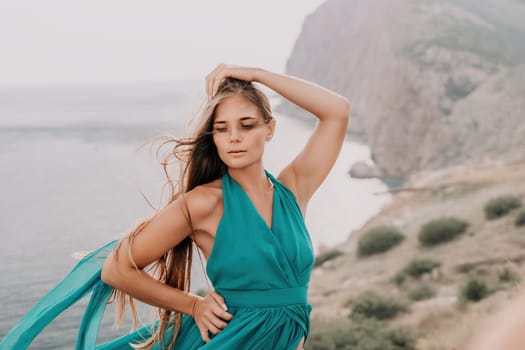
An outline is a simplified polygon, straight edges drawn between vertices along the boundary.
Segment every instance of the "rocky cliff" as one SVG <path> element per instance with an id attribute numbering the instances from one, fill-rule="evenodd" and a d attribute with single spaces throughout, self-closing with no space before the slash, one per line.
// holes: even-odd
<path id="1" fill-rule="evenodd" d="M 500 159 L 525 159 L 525 64 L 525 1 L 512 0 L 328 0 L 306 19 L 287 64 L 286 73 L 319 83 L 352 100 L 352 114 L 348 132 L 351 139 L 365 142 L 370 146 L 373 159 L 385 175 L 407 177 L 421 170 L 436 169 L 493 157 Z M 278 108 L 279 112 L 295 115 L 305 113 L 284 100 Z"/>

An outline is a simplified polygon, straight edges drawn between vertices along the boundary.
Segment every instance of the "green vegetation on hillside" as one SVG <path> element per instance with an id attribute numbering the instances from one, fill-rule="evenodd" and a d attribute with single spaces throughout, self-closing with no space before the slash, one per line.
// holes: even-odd
<path id="1" fill-rule="evenodd" d="M 460 286 L 459 294 L 460 300 L 465 301 L 472 301 L 476 302 L 481 300 L 488 296 L 491 292 L 491 291 L 485 278 L 477 274 L 471 274 L 467 279 L 464 284 Z"/>
<path id="2" fill-rule="evenodd" d="M 524 226 L 525 224 L 525 209 L 523 209 L 518 212 L 514 222 L 515 224 L 515 226 Z"/>
<path id="3" fill-rule="evenodd" d="M 507 215 L 511 210 L 521 207 L 522 203 L 519 197 L 510 195 L 502 195 L 504 196 L 499 196 L 492 199 L 487 202 L 484 207 L 485 217 L 490 220 L 496 219 L 503 216 Z"/>
<path id="4" fill-rule="evenodd" d="M 358 252 L 359 256 L 367 256 L 384 252 L 401 243 L 405 237 L 395 226 L 383 225 L 370 229 L 359 239 L 358 246 Z"/>
<path id="5" fill-rule="evenodd" d="M 320 254 L 315 257 L 314 267 L 316 267 L 320 266 L 325 262 L 333 259 L 343 254 L 343 252 L 334 248 Z"/>
<path id="6" fill-rule="evenodd" d="M 370 293 L 365 293 L 350 301 L 352 308 L 352 310 L 349 316 L 352 317 L 359 317 L 372 318 L 382 320 L 390 319 L 407 310 L 407 305 L 393 298 L 384 296 L 369 292 Z"/>
<path id="7" fill-rule="evenodd" d="M 465 232 L 469 224 L 465 221 L 454 217 L 442 217 L 430 221 L 424 224 L 421 229 L 418 236 L 420 244 L 423 246 L 432 246 L 450 241 L 454 239 Z"/>
<path id="8" fill-rule="evenodd" d="M 441 266 L 440 262 L 432 259 L 426 258 L 415 258 L 407 264 L 407 266 L 403 269 L 406 274 L 412 277 L 417 278 L 421 277 L 424 273 L 430 273 L 432 270 Z"/>
<path id="9" fill-rule="evenodd" d="M 355 318 L 351 320 L 337 319 L 331 321 L 312 319 L 311 333 L 305 345 L 305 350 L 416 350 L 416 340 L 414 336 L 404 329 L 391 327 L 382 322 L 376 320 Z"/>
<path id="10" fill-rule="evenodd" d="M 418 301 L 431 298 L 435 296 L 436 292 L 432 286 L 428 284 L 420 284 L 413 288 L 408 291 L 407 296 L 410 300 L 414 301 Z"/>

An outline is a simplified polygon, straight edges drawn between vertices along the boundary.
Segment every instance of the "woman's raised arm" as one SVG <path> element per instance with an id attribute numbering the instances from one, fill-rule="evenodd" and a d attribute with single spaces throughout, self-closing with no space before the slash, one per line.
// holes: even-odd
<path id="1" fill-rule="evenodd" d="M 319 187 L 331 170 L 341 150 L 350 116 L 350 102 L 344 97 L 313 83 L 289 75 L 273 73 L 262 69 L 255 76 L 255 81 L 262 83 L 297 105 L 311 113 L 318 118 L 318 124 L 303 149 L 289 165 L 285 167 L 279 175 L 279 179 L 289 187 L 295 193 L 300 206 L 304 213 L 308 202 L 313 194 Z"/>

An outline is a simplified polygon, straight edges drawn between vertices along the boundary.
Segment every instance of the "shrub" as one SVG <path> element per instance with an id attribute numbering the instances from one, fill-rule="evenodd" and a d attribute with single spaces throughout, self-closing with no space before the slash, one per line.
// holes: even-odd
<path id="1" fill-rule="evenodd" d="M 349 320 L 319 321 L 312 319 L 312 331 L 305 346 L 305 350 L 346 350 L 350 349 L 355 350 L 416 350 L 416 340 L 411 334 L 404 330 L 399 328 L 392 328 L 379 321 L 368 319 L 353 319 L 351 323 Z"/>
<path id="2" fill-rule="evenodd" d="M 441 262 L 426 258 L 419 258 L 411 261 L 404 269 L 407 274 L 415 278 L 418 278 L 424 274 L 430 272 L 437 267 L 441 266 Z"/>
<path id="3" fill-rule="evenodd" d="M 515 226 L 521 226 L 525 225 L 525 209 L 523 209 L 519 211 L 517 215 L 514 224 L 515 222 Z"/>
<path id="4" fill-rule="evenodd" d="M 497 274 L 500 282 L 513 284 L 517 284 L 519 281 L 519 276 L 513 272 L 508 268 L 505 268 Z"/>
<path id="5" fill-rule="evenodd" d="M 470 275 L 467 280 L 460 288 L 460 295 L 461 299 L 468 301 L 472 301 L 476 302 L 481 300 L 490 294 L 490 290 L 486 281 L 481 276 L 477 275 Z"/>
<path id="6" fill-rule="evenodd" d="M 521 201 L 519 197 L 510 195 L 506 195 L 502 196 L 496 197 L 487 202 L 484 207 L 485 217 L 490 220 L 498 218 L 503 216 L 507 214 L 512 210 L 521 206 Z"/>
<path id="7" fill-rule="evenodd" d="M 447 242 L 464 233 L 469 224 L 465 221 L 452 217 L 443 217 L 441 218 L 435 219 L 428 222 L 423 225 L 418 236 L 420 243 L 424 246 L 431 246 Z"/>
<path id="8" fill-rule="evenodd" d="M 366 256 L 384 252 L 399 244 L 404 240 L 404 236 L 396 227 L 386 225 L 370 229 L 359 239 L 358 246 L 358 256 Z"/>
<path id="9" fill-rule="evenodd" d="M 391 280 L 399 286 L 403 284 L 403 283 L 406 279 L 406 274 L 404 270 L 402 270 L 397 273 L 396 274 Z"/>
<path id="10" fill-rule="evenodd" d="M 372 318 L 380 320 L 391 319 L 401 312 L 406 311 L 406 305 L 392 298 L 381 296 L 374 293 L 366 293 L 355 299 L 352 303 L 352 310 L 349 316 L 352 317 L 359 317 Z"/>
<path id="11" fill-rule="evenodd" d="M 418 301 L 431 298 L 435 296 L 436 292 L 435 291 L 431 286 L 426 284 L 423 284 L 416 287 L 415 287 L 408 292 L 408 297 L 409 299 L 414 301 Z"/>
<path id="12" fill-rule="evenodd" d="M 315 257 L 314 267 L 316 267 L 320 266 L 325 262 L 333 259 L 343 254 L 343 252 L 339 250 L 335 249 L 332 249 L 322 253 Z"/>

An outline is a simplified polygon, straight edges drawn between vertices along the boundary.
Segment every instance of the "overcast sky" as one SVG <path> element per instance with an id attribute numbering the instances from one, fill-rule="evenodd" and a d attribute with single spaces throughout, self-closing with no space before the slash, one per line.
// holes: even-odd
<path id="1" fill-rule="evenodd" d="M 200 0 L 185 1 L 89 0 L 78 1 L 64 0 L 0 0 L 0 85 L 37 84 L 75 82 L 91 82 L 186 79 L 201 79 L 220 62 L 258 66 L 284 73 L 286 61 L 300 32 L 304 19 L 326 0 L 261 0 L 257 1 L 237 0 L 204 1 Z"/>

